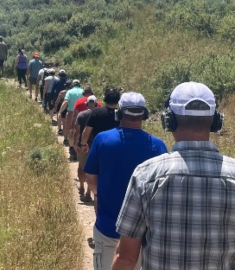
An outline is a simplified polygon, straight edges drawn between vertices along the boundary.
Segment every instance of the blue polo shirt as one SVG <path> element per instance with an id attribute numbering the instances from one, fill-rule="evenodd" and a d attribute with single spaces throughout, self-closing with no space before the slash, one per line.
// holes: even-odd
<path id="1" fill-rule="evenodd" d="M 158 138 L 151 135 L 140 129 L 136 129 L 119 127 L 110 130 L 98 133 L 94 140 L 84 167 L 86 173 L 98 175 L 97 199 L 98 203 L 97 216 L 95 225 L 101 233 L 108 237 L 115 238 L 119 238 L 119 234 L 116 231 L 116 221 L 123 201 L 130 178 L 136 166 L 146 160 L 167 152 L 167 149 L 163 141 Z"/>

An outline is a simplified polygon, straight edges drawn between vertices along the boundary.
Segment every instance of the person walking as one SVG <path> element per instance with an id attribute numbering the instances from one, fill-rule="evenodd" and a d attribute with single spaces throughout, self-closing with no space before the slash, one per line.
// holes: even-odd
<path id="1" fill-rule="evenodd" d="M 52 100 L 51 102 L 53 106 L 58 98 L 60 92 L 66 89 L 66 83 L 68 79 L 67 78 L 67 72 L 63 69 L 62 68 L 59 72 L 59 78 L 54 84 L 52 88 L 51 94 Z M 61 103 L 58 103 L 55 111 L 55 107 L 53 111 L 57 113 L 57 122 L 58 130 L 62 129 L 61 128 L 61 117 L 59 117 L 58 113 L 62 104 L 62 100 Z"/>
<path id="2" fill-rule="evenodd" d="M 4 37 L 0 36 L 0 69 L 1 73 L 0 76 L 3 76 L 4 74 L 4 61 L 6 61 L 8 56 L 8 49 L 6 44 L 3 40 L 3 38 Z"/>
<path id="3" fill-rule="evenodd" d="M 84 129 L 88 118 L 91 112 L 94 108 L 98 106 L 98 102 L 97 98 L 93 95 L 90 95 L 86 100 L 84 103 L 87 108 L 86 110 L 82 110 L 82 111 L 78 113 L 76 120 L 75 126 L 74 141 L 73 146 L 75 150 L 78 155 L 78 179 L 80 184 L 79 191 L 81 197 L 87 202 L 88 202 L 92 201 L 91 194 L 91 193 L 88 187 L 86 192 L 85 193 L 84 181 L 85 183 L 86 176 L 85 172 L 83 170 L 84 165 L 86 161 L 88 155 L 89 154 L 82 151 L 81 150 L 81 139 L 82 133 Z M 88 140 L 88 144 L 90 143 Z"/>
<path id="4" fill-rule="evenodd" d="M 115 224 L 125 195 L 129 180 L 134 169 L 137 165 L 148 159 L 162 154 L 167 152 L 166 146 L 161 139 L 157 138 L 142 130 L 142 121 L 147 119 L 149 115 L 144 97 L 140 93 L 132 92 L 122 93 L 119 103 L 119 109 L 117 112 L 117 117 L 120 121 L 120 126 L 113 129 L 98 133 L 93 141 L 84 169 L 87 174 L 87 180 L 89 188 L 97 199 L 97 215 L 94 227 L 93 235 L 95 244 L 94 257 L 93 265 L 95 270 L 110 270 L 117 243 L 120 235 L 116 232 Z M 140 269 L 137 265 L 136 269 Z"/>
<path id="5" fill-rule="evenodd" d="M 221 130 L 223 123 L 223 115 L 218 110 L 213 92 L 204 84 L 195 82 L 185 82 L 175 88 L 166 102 L 162 118 L 163 129 L 172 132 L 175 142 L 170 153 L 147 160 L 136 168 L 131 178 L 125 198 L 116 225 L 117 231 L 121 236 L 119 244 L 112 269 L 117 270 L 133 269 L 141 247 L 142 247 L 142 270 L 153 270 L 157 269 L 170 270 L 226 269 L 231 270 L 235 269 L 235 229 L 235 160 L 220 153 L 214 143 L 209 141 L 210 133 Z"/>
<path id="6" fill-rule="evenodd" d="M 49 68 L 50 70 L 51 64 L 49 61 L 45 61 L 43 65 L 43 68 L 39 70 L 37 81 L 39 82 L 40 90 L 40 97 L 42 101 L 43 99 L 43 90 L 45 85 L 45 81 L 46 77 L 50 76 L 49 75 L 48 72 Z"/>
<path id="7" fill-rule="evenodd" d="M 74 109 L 74 105 L 75 103 L 78 99 L 83 97 L 83 89 L 80 87 L 81 85 L 79 80 L 75 79 L 74 81 L 73 79 L 73 88 L 66 93 L 64 100 L 60 108 L 59 113 L 59 117 L 60 117 L 62 112 L 67 108 L 67 111 L 65 121 L 65 125 L 63 128 L 64 141 L 64 145 L 68 146 L 68 138 L 69 132 L 71 128 L 72 122 L 72 118 Z M 70 145 L 70 152 L 74 152 L 73 153 L 75 157 L 77 156 L 75 152 L 74 151 L 73 145 Z"/>
<path id="8" fill-rule="evenodd" d="M 51 118 L 52 121 L 53 119 L 54 105 L 53 105 L 51 92 L 54 84 L 58 79 L 59 78 L 55 76 L 55 70 L 51 68 L 47 70 L 48 74 L 48 75 L 45 79 L 44 89 L 43 90 L 43 95 L 44 107 L 45 109 L 48 104 L 49 110 L 49 114 Z"/>
<path id="9" fill-rule="evenodd" d="M 15 61 L 15 65 L 14 67 L 17 73 L 18 80 L 19 84 L 19 87 L 21 87 L 23 81 L 25 85 L 26 88 L 27 86 L 27 81 L 26 76 L 28 65 L 28 60 L 27 56 L 24 52 L 24 50 L 20 49 L 18 50 L 18 54 Z"/>
<path id="10" fill-rule="evenodd" d="M 105 106 L 104 106 L 100 108 L 98 107 L 93 110 L 92 111 L 87 121 L 87 123 L 82 135 L 82 140 L 81 145 L 82 151 L 86 152 L 90 151 L 89 150 L 88 140 L 92 140 L 99 132 L 111 129 L 119 126 L 119 120 L 115 119 L 115 110 L 118 106 L 118 102 L 120 98 L 120 89 L 114 88 L 106 88 L 104 93 L 104 97 L 103 101 L 105 102 Z"/>
<path id="11" fill-rule="evenodd" d="M 29 81 L 29 88 L 30 96 L 28 97 L 32 98 L 32 89 L 34 84 L 36 88 L 35 91 L 35 101 L 38 101 L 38 90 L 39 85 L 38 76 L 39 70 L 43 68 L 43 64 L 42 63 L 40 59 L 39 61 L 39 54 L 38 52 L 34 52 L 33 57 L 33 59 L 29 61 L 28 69 Z"/>
<path id="12" fill-rule="evenodd" d="M 68 90 L 72 89 L 73 88 L 72 86 L 72 82 L 71 80 L 67 80 L 66 83 L 66 89 L 61 91 L 59 94 L 54 106 L 54 111 L 58 111 L 57 106 L 61 107 L 62 104 L 64 100 L 66 94 Z M 67 107 L 61 114 L 61 121 L 64 128 L 65 123 L 65 119 L 67 112 Z M 58 126 L 58 130 L 57 134 L 59 135 L 63 135 L 63 131 L 61 127 L 61 126 L 62 125 Z"/>

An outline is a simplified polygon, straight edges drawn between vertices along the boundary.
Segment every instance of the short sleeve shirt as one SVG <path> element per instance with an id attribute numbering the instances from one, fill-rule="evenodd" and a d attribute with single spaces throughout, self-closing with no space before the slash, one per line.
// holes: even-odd
<path id="1" fill-rule="evenodd" d="M 127 237 L 142 239 L 142 266 L 142 270 L 159 269 L 171 270 L 226 269 L 230 270 L 235 269 L 234 259 L 235 255 L 235 160 L 219 153 L 215 145 L 208 141 L 195 141 L 187 142 L 181 141 L 174 145 L 171 153 L 150 159 L 138 166 L 132 175 L 122 207 L 117 222 L 117 232 Z"/>
<path id="2" fill-rule="evenodd" d="M 119 121 L 116 121 L 115 118 L 115 109 L 104 106 L 105 107 L 97 108 L 93 109 L 87 121 L 87 126 L 92 127 L 93 129 L 93 137 L 95 137 L 99 132 L 111 129 L 119 126 Z"/>

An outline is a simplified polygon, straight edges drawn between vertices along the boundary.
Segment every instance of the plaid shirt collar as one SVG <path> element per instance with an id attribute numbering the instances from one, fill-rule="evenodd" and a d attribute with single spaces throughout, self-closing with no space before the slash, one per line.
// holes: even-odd
<path id="1" fill-rule="evenodd" d="M 181 142 L 176 142 L 173 146 L 171 150 L 173 151 L 171 152 L 178 151 L 192 150 L 209 151 L 213 151 L 218 152 L 218 150 L 216 146 L 213 142 L 209 141 L 179 141 Z"/>

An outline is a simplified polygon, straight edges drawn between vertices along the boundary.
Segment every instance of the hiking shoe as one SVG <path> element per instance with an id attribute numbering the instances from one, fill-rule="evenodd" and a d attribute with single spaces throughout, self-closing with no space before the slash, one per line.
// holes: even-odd
<path id="1" fill-rule="evenodd" d="M 37 96 L 35 99 L 36 103 L 38 100 Z"/>
<path id="2" fill-rule="evenodd" d="M 63 130 L 61 129 L 59 129 L 57 133 L 58 135 L 62 135 L 63 134 Z"/>
<path id="3" fill-rule="evenodd" d="M 63 142 L 64 147 L 65 146 L 69 146 L 69 142 L 68 139 L 65 139 Z"/>
<path id="4" fill-rule="evenodd" d="M 29 95 L 29 98 L 32 99 L 32 95 Z"/>

